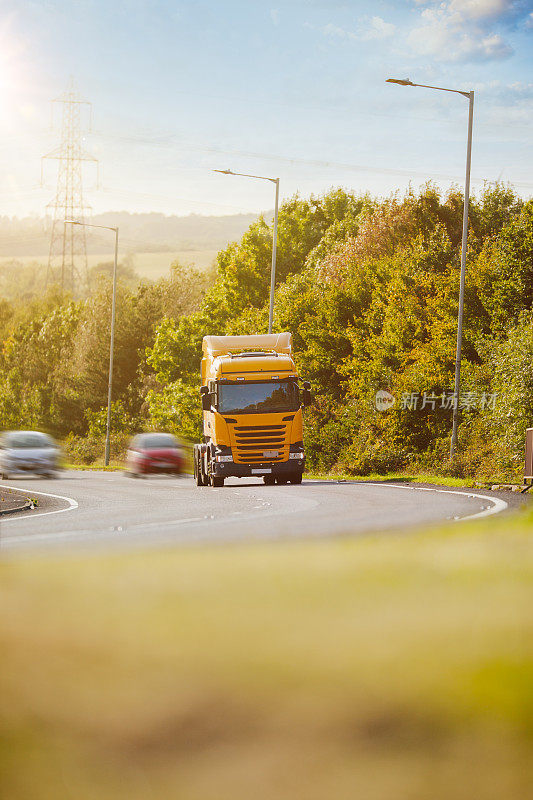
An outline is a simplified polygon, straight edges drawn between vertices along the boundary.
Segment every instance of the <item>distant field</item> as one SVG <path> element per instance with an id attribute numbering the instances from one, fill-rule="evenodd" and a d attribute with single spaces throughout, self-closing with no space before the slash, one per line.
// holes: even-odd
<path id="1" fill-rule="evenodd" d="M 200 269 L 206 269 L 211 265 L 217 254 L 218 250 L 182 250 L 178 251 L 151 253 L 133 253 L 134 267 L 140 277 L 154 280 L 167 274 L 172 263 L 177 260 L 186 265 L 194 265 Z M 88 255 L 88 263 L 90 267 L 102 262 L 110 261 L 113 257 L 111 252 Z M 47 264 L 48 254 L 40 256 L 27 256 L 17 257 L 16 260 L 26 264 L 37 262 Z M 0 265 L 13 260 L 13 257 L 0 257 Z"/>

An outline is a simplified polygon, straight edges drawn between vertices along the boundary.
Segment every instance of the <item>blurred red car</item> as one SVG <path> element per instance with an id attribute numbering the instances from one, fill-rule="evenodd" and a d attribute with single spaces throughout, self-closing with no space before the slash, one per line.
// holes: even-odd
<path id="1" fill-rule="evenodd" d="M 183 472 L 185 460 L 183 447 L 175 436 L 165 433 L 144 433 L 135 436 L 130 443 L 126 456 L 126 472 L 133 477 L 153 473 L 164 473 L 179 474 Z"/>

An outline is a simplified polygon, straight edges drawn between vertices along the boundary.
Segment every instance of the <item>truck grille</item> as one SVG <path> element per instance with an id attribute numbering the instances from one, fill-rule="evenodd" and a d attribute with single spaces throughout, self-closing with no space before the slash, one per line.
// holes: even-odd
<path id="1" fill-rule="evenodd" d="M 238 463 L 252 463 L 284 461 L 288 459 L 289 446 L 286 442 L 287 424 L 277 425 L 239 426 L 233 427 L 233 434 L 235 438 L 234 460 Z M 265 456 L 267 451 L 277 451 L 277 457 Z"/>

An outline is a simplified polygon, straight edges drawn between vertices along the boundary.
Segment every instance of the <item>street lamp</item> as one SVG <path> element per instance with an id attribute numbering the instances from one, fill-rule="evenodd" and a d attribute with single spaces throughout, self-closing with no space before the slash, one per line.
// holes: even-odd
<path id="1" fill-rule="evenodd" d="M 455 379 L 452 424 L 452 433 L 450 447 L 450 456 L 452 460 L 455 456 L 457 444 L 458 418 L 462 338 L 466 265 L 468 221 L 472 136 L 473 119 L 474 91 L 467 92 L 459 90 L 413 83 L 408 79 L 402 79 L 388 78 L 386 82 L 407 86 L 426 88 L 460 94 L 469 100 L 469 108 L 466 165 L 463 217 L 461 257 L 459 301 L 455 372 Z"/>
<path id="2" fill-rule="evenodd" d="M 222 174 L 229 175 L 239 176 L 270 181 L 276 185 L 275 198 L 275 204 L 272 251 L 271 280 L 270 289 L 269 322 L 268 334 L 272 333 L 273 319 L 274 295 L 276 268 L 277 235 L 278 219 L 279 193 L 279 178 L 274 178 L 234 172 L 230 169 L 222 170 L 215 169 L 214 171 Z"/>
<path id="3" fill-rule="evenodd" d="M 112 391 L 113 368 L 114 346 L 116 305 L 117 269 L 119 228 L 100 225 L 91 224 L 74 220 L 65 220 L 65 224 L 80 225 L 86 227 L 99 228 L 114 231 L 115 235 L 114 267 L 113 272 L 112 306 L 111 321 L 110 349 L 109 362 L 108 387 L 107 413 L 105 452 L 105 466 L 109 466 L 110 452 L 111 407 Z"/>

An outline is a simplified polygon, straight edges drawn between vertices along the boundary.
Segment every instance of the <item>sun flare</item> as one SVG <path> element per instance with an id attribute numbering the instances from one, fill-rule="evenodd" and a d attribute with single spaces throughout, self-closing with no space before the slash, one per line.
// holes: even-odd
<path id="1" fill-rule="evenodd" d="M 23 46 L 17 39 L 8 25 L 4 24 L 0 29 L 0 121 L 3 127 L 9 124 L 15 111 L 17 98 L 24 87 L 24 63 L 22 57 Z"/>

